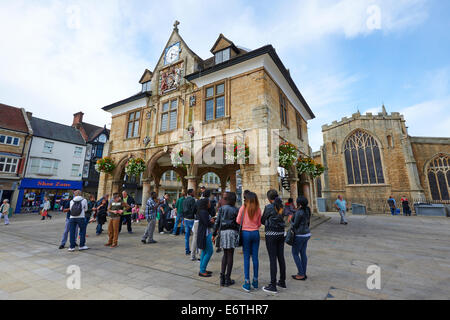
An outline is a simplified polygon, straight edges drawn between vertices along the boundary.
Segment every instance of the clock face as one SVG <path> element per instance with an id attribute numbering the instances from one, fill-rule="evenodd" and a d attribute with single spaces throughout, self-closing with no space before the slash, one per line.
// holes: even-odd
<path id="1" fill-rule="evenodd" d="M 106 135 L 103 134 L 99 136 L 98 141 L 102 143 L 106 143 L 107 142 L 107 138 Z"/>
<path id="2" fill-rule="evenodd" d="M 179 56 L 180 47 L 180 43 L 178 42 L 167 49 L 165 56 L 165 63 L 166 65 L 178 60 Z"/>

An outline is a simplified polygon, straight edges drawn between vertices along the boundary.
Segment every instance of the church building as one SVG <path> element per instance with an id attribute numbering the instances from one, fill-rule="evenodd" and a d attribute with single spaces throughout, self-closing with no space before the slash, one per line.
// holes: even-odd
<path id="1" fill-rule="evenodd" d="M 317 197 L 327 199 L 327 209 L 332 210 L 333 203 L 338 195 L 342 195 L 350 202 L 362 204 L 367 206 L 368 211 L 379 212 L 387 212 L 387 199 L 392 195 L 399 205 L 402 197 L 407 197 L 411 206 L 416 202 L 430 202 L 450 204 L 450 138 L 420 137 L 409 136 L 404 116 L 396 112 L 388 114 L 383 104 L 382 111 L 375 115 L 368 113 L 362 116 L 359 112 L 354 114 L 349 118 L 345 117 L 328 125 L 322 126 L 323 140 L 323 145 L 319 151 L 314 153 L 314 159 L 324 165 L 327 169 L 322 177 L 316 180 L 317 188 Z"/>

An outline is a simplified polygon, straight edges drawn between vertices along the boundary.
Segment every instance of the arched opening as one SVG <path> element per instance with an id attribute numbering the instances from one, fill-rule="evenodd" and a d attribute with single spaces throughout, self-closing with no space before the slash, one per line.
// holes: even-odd
<path id="1" fill-rule="evenodd" d="M 160 180 L 159 192 L 159 196 L 166 194 L 168 194 L 171 200 L 179 198 L 183 188 L 182 179 L 183 179 L 174 169 L 169 169 L 162 174 Z"/>
<path id="2" fill-rule="evenodd" d="M 430 161 L 428 166 L 427 173 L 428 180 L 431 196 L 433 200 L 450 200 L 450 158 L 448 155 L 440 154 Z"/>
<path id="3" fill-rule="evenodd" d="M 347 139 L 344 146 L 345 165 L 346 167 L 348 184 L 352 185 L 371 184 L 383 184 L 385 183 L 382 165 L 380 148 L 379 148 L 378 143 L 373 136 L 366 132 L 358 129 L 351 134 Z"/>

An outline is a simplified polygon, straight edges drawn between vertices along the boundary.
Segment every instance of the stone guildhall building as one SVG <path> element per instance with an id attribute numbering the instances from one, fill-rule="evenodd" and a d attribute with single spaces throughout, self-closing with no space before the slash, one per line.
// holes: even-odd
<path id="1" fill-rule="evenodd" d="M 269 45 L 253 50 L 243 49 L 221 34 L 215 42 L 211 41 L 211 58 L 203 59 L 191 50 L 179 34 L 178 22 L 175 22 L 173 31 L 153 71 L 146 70 L 139 80 L 143 90 L 132 96 L 102 108 L 112 115 L 110 138 L 105 151 L 118 165 L 112 174 L 100 174 L 99 194 L 113 193 L 126 189 L 134 193 L 138 203 L 145 203 L 151 190 L 160 191 L 162 174 L 172 170 L 176 173 L 184 189 L 199 187 L 205 174 L 214 173 L 219 177 L 221 190 L 237 191 L 237 181 L 241 181 L 243 190 L 248 189 L 257 193 L 261 201 L 265 201 L 267 191 L 271 188 L 280 189 L 280 181 L 275 163 L 279 142 L 288 141 L 296 145 L 304 155 L 310 155 L 308 140 L 307 123 L 314 115 L 273 47 Z M 226 141 L 245 144 L 256 161 L 227 162 L 202 160 L 202 154 L 208 154 L 215 159 L 222 158 L 220 153 L 227 151 Z M 296 198 L 299 193 L 310 197 L 309 180 L 290 174 L 290 192 Z M 139 177 L 127 177 L 124 168 L 131 157 L 145 159 L 146 171 Z M 193 161 L 174 166 L 173 154 L 185 157 L 188 153 Z"/>
<path id="2" fill-rule="evenodd" d="M 344 196 L 348 201 L 367 205 L 369 211 L 384 212 L 387 208 L 387 200 L 392 194 L 398 203 L 403 196 L 408 197 L 411 207 L 414 202 L 433 202 L 450 204 L 450 138 L 420 137 L 413 137 L 408 134 L 408 130 L 404 116 L 396 112 L 388 114 L 383 104 L 382 112 L 375 114 L 368 113 L 364 115 L 357 113 L 353 114 L 351 118 L 346 117 L 327 125 L 322 125 L 323 139 L 323 145 L 319 151 L 314 153 L 314 159 L 324 165 L 327 169 L 322 177 L 316 180 L 317 188 L 317 197 L 327 199 L 327 209 L 330 210 L 334 201 L 339 194 Z"/>

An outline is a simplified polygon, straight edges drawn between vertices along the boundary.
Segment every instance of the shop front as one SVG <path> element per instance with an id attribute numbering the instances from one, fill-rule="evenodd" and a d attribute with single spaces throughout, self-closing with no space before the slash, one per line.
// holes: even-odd
<path id="1" fill-rule="evenodd" d="M 15 213 L 26 213 L 39 212 L 43 203 L 44 197 L 47 196 L 51 204 L 51 210 L 58 210 L 61 199 L 66 199 L 72 194 L 74 190 L 82 190 L 82 181 L 55 180 L 45 179 L 29 179 L 27 178 L 22 180 L 19 189 L 19 193 Z"/>

